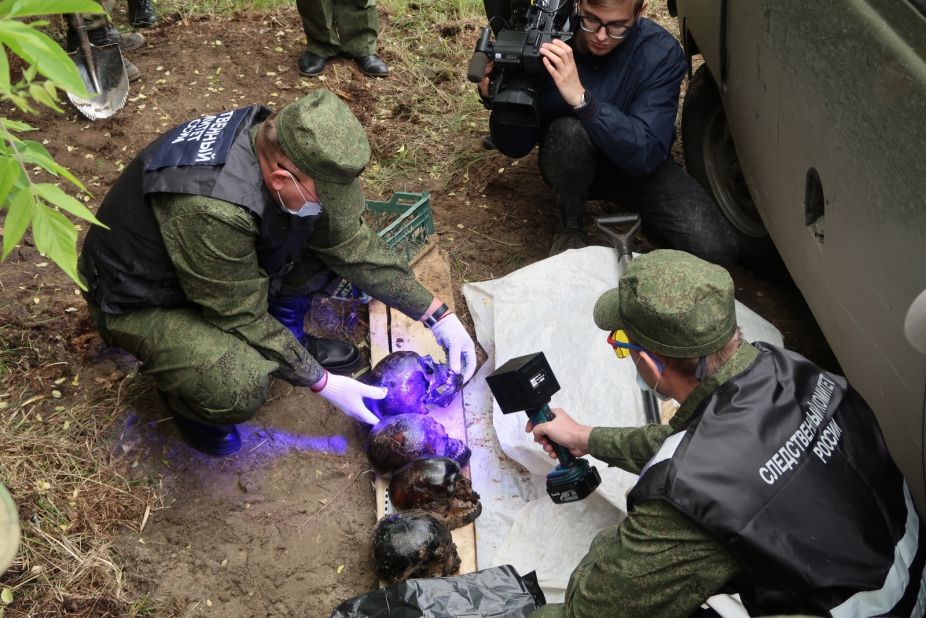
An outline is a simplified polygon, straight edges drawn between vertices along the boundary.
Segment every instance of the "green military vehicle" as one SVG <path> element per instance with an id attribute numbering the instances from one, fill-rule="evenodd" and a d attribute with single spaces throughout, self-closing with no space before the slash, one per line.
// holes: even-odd
<path id="1" fill-rule="evenodd" d="M 893 455 L 904 473 L 922 511 L 926 506 L 924 435 L 926 356 L 913 349 L 904 336 L 904 317 L 912 302 L 926 287 L 926 0 L 668 0 L 669 12 L 678 19 L 682 44 L 689 60 L 700 54 L 704 62 L 692 74 L 682 111 L 682 137 L 688 170 L 712 195 L 740 235 L 744 262 L 755 270 L 772 269 L 782 261 L 801 290 L 850 382 L 875 410 Z"/>

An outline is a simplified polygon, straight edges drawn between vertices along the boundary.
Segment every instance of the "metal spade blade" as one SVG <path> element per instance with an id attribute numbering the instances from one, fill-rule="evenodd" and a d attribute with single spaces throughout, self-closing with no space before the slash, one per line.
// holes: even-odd
<path id="1" fill-rule="evenodd" d="M 129 84 L 120 49 L 116 43 L 98 47 L 89 43 L 83 21 L 79 14 L 72 14 L 72 23 L 80 38 L 81 44 L 76 51 L 69 54 L 78 70 L 87 91 L 94 96 L 86 99 L 68 93 L 68 97 L 81 113 L 91 120 L 110 117 L 125 105 L 128 94 Z"/>

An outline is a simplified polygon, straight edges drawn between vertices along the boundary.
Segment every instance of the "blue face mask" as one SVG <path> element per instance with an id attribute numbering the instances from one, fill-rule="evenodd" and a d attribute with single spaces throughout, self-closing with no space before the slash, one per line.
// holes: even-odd
<path id="1" fill-rule="evenodd" d="M 638 385 L 643 392 L 652 391 L 658 400 L 662 401 L 667 401 L 672 398 L 667 395 L 663 394 L 650 387 L 643 379 L 639 371 L 636 375 L 636 380 Z M 658 388 L 658 380 L 656 385 Z M 639 363 L 639 357 L 637 363 Z"/>
<path id="2" fill-rule="evenodd" d="M 289 210 L 283 206 L 283 201 L 279 191 L 278 192 L 278 197 L 285 213 L 300 217 L 316 216 L 322 212 L 323 207 L 321 202 L 314 202 L 307 200 L 302 193 L 298 183 L 292 173 L 287 170 L 293 181 L 298 191 L 304 202 L 303 206 L 298 211 L 294 212 Z"/>

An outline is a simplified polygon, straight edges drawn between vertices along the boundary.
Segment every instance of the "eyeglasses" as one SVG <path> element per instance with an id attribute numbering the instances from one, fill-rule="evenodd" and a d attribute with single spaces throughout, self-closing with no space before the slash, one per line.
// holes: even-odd
<path id="1" fill-rule="evenodd" d="M 594 17 L 579 15 L 579 24 L 581 29 L 587 32 L 597 34 L 603 26 L 607 34 L 610 38 L 619 40 L 623 39 L 627 36 L 633 25 L 613 24 L 606 24 Z"/>
<path id="2" fill-rule="evenodd" d="M 655 357 L 652 353 L 641 347 L 630 343 L 627 334 L 622 330 L 615 330 L 608 336 L 607 341 L 613 348 L 618 358 L 627 358 L 632 350 L 647 354 L 656 364 L 660 372 L 664 370 L 664 364 Z"/>

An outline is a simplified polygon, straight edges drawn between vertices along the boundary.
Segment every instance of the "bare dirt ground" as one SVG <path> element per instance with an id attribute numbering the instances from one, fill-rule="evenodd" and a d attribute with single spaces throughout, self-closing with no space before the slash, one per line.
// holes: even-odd
<path id="1" fill-rule="evenodd" d="M 73 283 L 35 250 L 28 235 L 0 268 L 0 359 L 7 367 L 0 378 L 0 424 L 61 425 L 81 402 L 105 400 L 109 428 L 91 450 L 113 478 L 122 479 L 120 504 L 98 532 L 122 531 L 113 553 L 122 579 L 106 586 L 108 597 L 60 587 L 33 606 L 19 600 L 8 606 L 6 616 L 81 615 L 327 616 L 337 603 L 377 585 L 367 561 L 368 539 L 374 520 L 374 496 L 357 426 L 305 390 L 274 382 L 272 401 L 243 429 L 244 447 L 236 456 L 221 460 L 204 459 L 183 445 L 147 379 L 137 376 L 133 359 L 103 349 Z M 488 123 L 463 73 L 481 23 L 443 16 L 423 52 L 410 24 L 430 16 L 381 13 L 381 55 L 395 70 L 388 80 L 365 79 L 349 60 L 334 61 L 321 80 L 300 78 L 295 67 L 304 40 L 294 8 L 267 14 L 244 14 L 223 20 L 175 15 L 145 34 L 149 45 L 129 55 L 145 77 L 132 85 L 129 105 L 113 118 L 91 124 L 68 107 L 65 114 L 22 118 L 40 130 L 26 137 L 38 140 L 95 193 L 88 205 L 95 209 L 126 163 L 161 132 L 193 117 L 256 103 L 278 108 L 321 86 L 333 90 L 350 106 L 370 134 L 375 158 L 365 179 L 368 197 L 404 190 L 430 191 L 438 235 L 452 260 L 455 296 L 463 282 L 499 277 L 546 256 L 556 222 L 552 199 L 537 173 L 535 153 L 519 161 L 481 150 L 479 143 Z M 734 265 L 738 299 L 783 330 L 786 345 L 832 371 L 840 369 L 796 288 L 769 283 Z M 23 521 L 54 530 L 47 504 L 57 504 L 65 535 L 79 530 L 93 510 L 66 487 L 46 489 L 4 478 L 19 501 Z M 17 586 L 17 600 L 59 565 L 40 563 L 42 553 L 31 552 L 0 580 Z M 77 440 L 105 428 L 88 415 L 60 439 Z M 663 3 L 658 1 L 649 16 L 673 27 Z M 590 214 L 620 211 L 619 204 L 593 204 Z M 363 319 L 346 334 L 359 341 L 365 337 Z M 646 252 L 654 247 L 642 237 L 633 248 Z M 466 319 L 465 304 L 458 295 L 455 303 Z"/>

